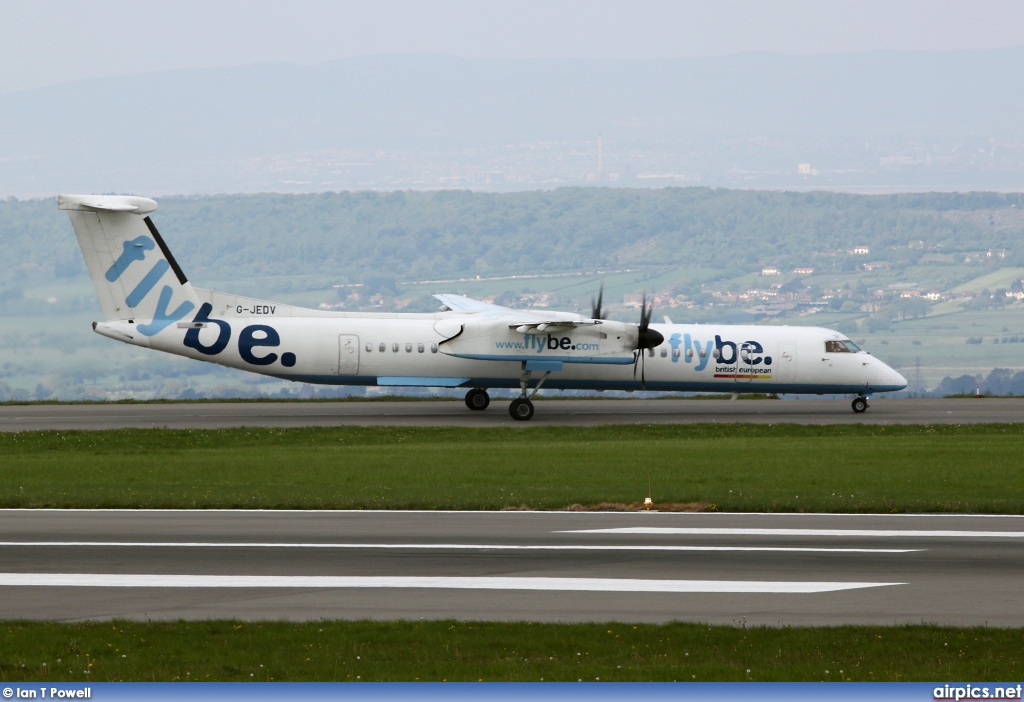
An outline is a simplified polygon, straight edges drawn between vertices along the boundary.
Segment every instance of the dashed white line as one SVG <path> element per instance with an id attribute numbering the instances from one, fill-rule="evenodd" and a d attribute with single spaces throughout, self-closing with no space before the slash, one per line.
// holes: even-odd
<path id="1" fill-rule="evenodd" d="M 1024 538 L 1024 531 L 974 531 L 952 530 L 879 530 L 857 529 L 734 528 L 621 527 L 615 528 L 581 529 L 559 531 L 554 533 L 678 535 L 772 536 L 859 537 L 926 537 L 963 538 Z"/>

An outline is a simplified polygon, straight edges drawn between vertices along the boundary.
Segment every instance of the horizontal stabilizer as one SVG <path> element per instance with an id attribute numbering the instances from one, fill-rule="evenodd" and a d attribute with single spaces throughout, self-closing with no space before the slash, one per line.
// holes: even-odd
<path id="1" fill-rule="evenodd" d="M 58 195 L 58 206 L 60 210 L 105 212 L 125 212 L 139 214 L 147 214 L 157 210 L 157 203 L 148 198 L 133 196 L 61 195 L 60 195 Z"/>

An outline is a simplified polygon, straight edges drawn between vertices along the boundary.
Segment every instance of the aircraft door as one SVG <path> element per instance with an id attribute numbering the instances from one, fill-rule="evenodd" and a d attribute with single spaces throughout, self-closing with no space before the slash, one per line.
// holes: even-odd
<path id="1" fill-rule="evenodd" d="M 359 337 L 355 335 L 339 335 L 339 351 L 337 373 L 340 375 L 357 375 L 359 367 Z"/>
<path id="2" fill-rule="evenodd" d="M 796 343 L 780 343 L 779 348 L 778 355 L 775 361 L 775 368 L 776 380 L 782 384 L 794 382 L 796 377 L 797 351 Z"/>
<path id="3" fill-rule="evenodd" d="M 747 343 L 743 343 L 740 347 L 737 353 L 738 356 L 734 378 L 735 382 L 751 382 L 753 377 L 751 370 L 753 366 L 751 362 L 751 348 Z"/>

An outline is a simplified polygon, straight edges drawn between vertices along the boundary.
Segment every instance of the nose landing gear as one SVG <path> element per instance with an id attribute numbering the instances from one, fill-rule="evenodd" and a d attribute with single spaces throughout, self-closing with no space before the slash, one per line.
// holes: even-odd
<path id="1" fill-rule="evenodd" d="M 511 403 L 509 407 L 509 413 L 512 418 L 518 421 L 528 421 L 534 414 L 534 406 L 531 400 L 527 398 L 516 398 Z"/>
<path id="2" fill-rule="evenodd" d="M 868 406 L 867 397 L 859 396 L 852 401 L 852 408 L 855 413 L 861 413 L 865 412 L 869 405 Z"/>
<path id="3" fill-rule="evenodd" d="M 465 403 L 470 410 L 479 411 L 485 410 L 489 405 L 490 399 L 486 389 L 480 388 L 474 388 L 467 393 L 465 397 Z"/>
<path id="4" fill-rule="evenodd" d="M 518 421 L 528 421 L 534 416 L 534 407 L 532 399 L 537 393 L 543 385 L 545 381 L 550 375 L 552 371 L 545 371 L 534 387 L 531 392 L 529 388 L 529 383 L 532 373 L 526 369 L 526 364 L 524 361 L 524 369 L 520 380 L 521 392 L 520 397 L 513 400 L 509 407 L 509 413 L 512 418 Z"/>

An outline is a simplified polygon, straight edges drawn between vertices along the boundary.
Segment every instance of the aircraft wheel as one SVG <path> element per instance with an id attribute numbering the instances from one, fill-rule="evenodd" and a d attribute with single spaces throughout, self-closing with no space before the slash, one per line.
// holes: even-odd
<path id="1" fill-rule="evenodd" d="M 858 397 L 853 400 L 852 404 L 852 408 L 855 413 L 861 413 L 865 412 L 868 407 L 867 399 L 863 397 Z"/>
<path id="2" fill-rule="evenodd" d="M 469 391 L 465 397 L 465 403 L 470 410 L 480 411 L 485 410 L 489 405 L 490 399 L 486 389 L 476 388 Z"/>
<path id="3" fill-rule="evenodd" d="M 512 418 L 518 421 L 526 421 L 531 419 L 534 414 L 534 405 L 529 399 L 517 398 L 511 402 L 509 409 L 509 413 Z"/>

